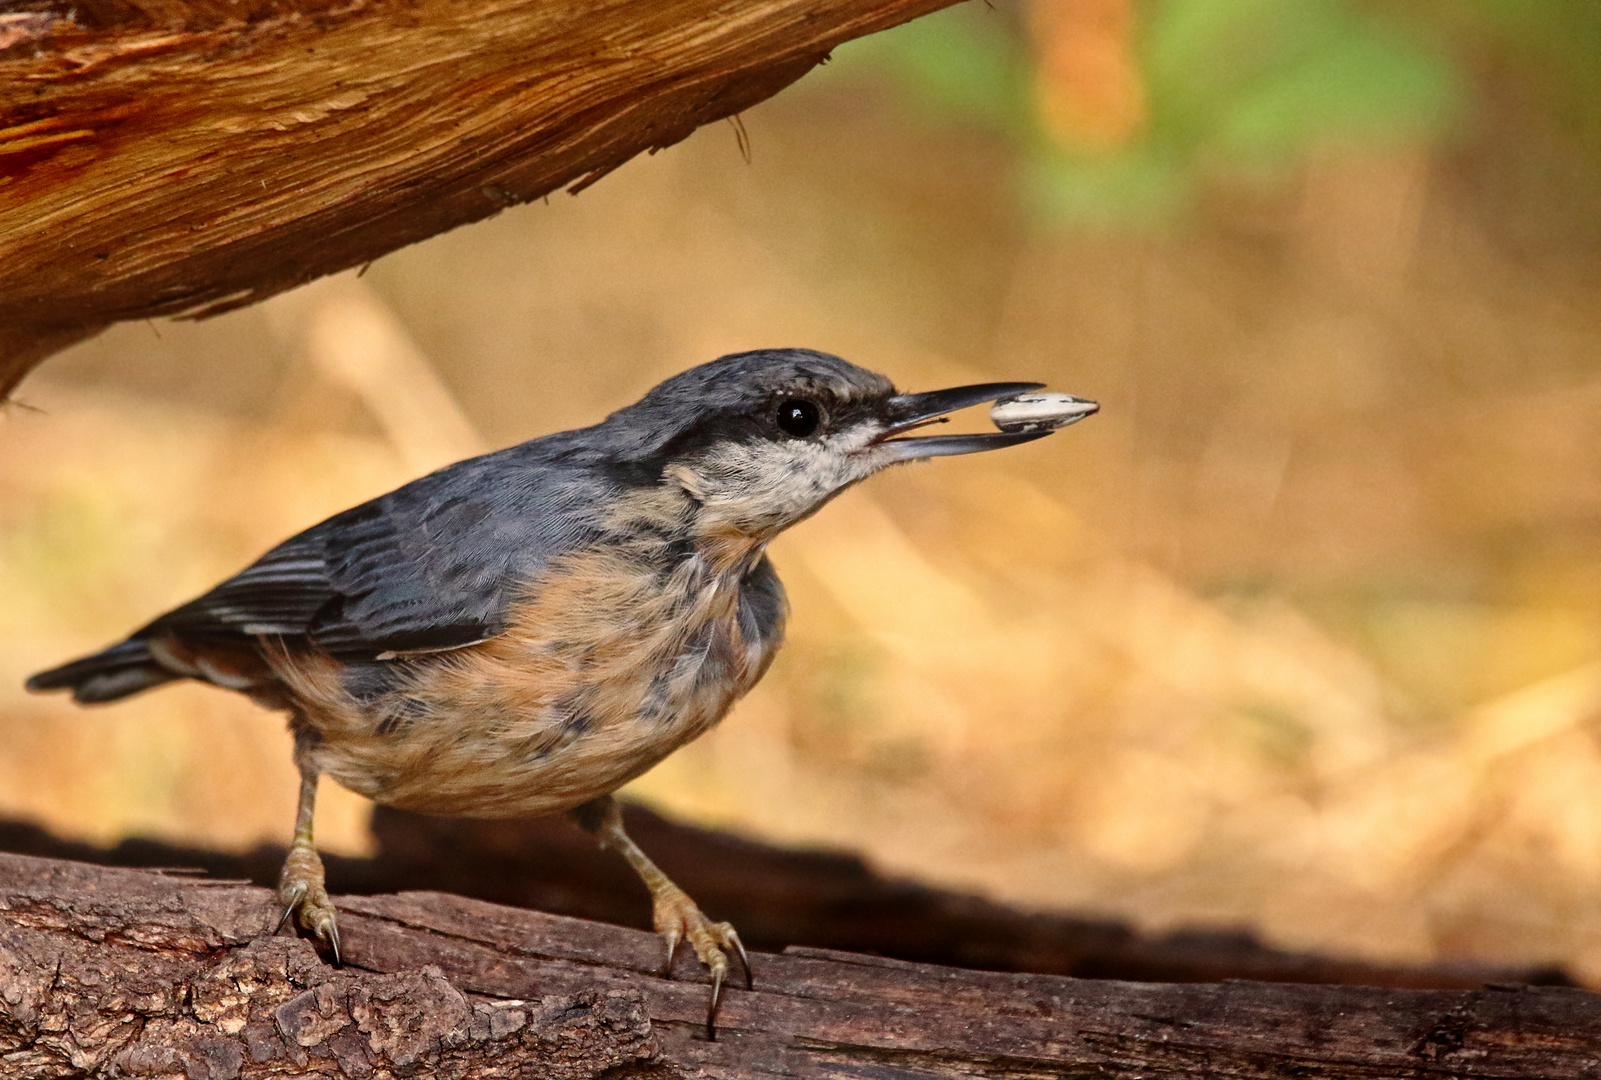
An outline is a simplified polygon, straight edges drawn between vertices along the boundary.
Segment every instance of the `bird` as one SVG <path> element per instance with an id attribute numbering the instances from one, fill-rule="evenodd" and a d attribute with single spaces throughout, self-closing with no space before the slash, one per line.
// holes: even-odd
<path id="1" fill-rule="evenodd" d="M 287 713 L 300 784 L 293 836 L 277 885 L 279 932 L 292 917 L 340 962 L 338 923 L 312 833 L 318 780 L 322 775 L 375 802 L 434 815 L 491 818 L 564 812 L 630 863 L 651 894 L 654 927 L 665 938 L 667 967 L 686 939 L 711 981 L 706 1032 L 713 1039 L 718 1002 L 734 953 L 751 988 L 750 960 L 734 927 L 711 919 L 629 838 L 613 792 L 716 724 L 766 672 L 783 638 L 788 600 L 766 550 L 771 540 L 852 486 L 897 463 L 1015 446 L 1048 435 L 1049 429 L 946 435 L 910 434 L 960 409 L 1041 388 L 1039 383 L 993 383 L 901 394 L 887 378 L 823 351 L 767 348 L 725 356 L 675 375 L 593 426 L 552 434 L 450 465 L 313 525 L 198 597 L 154 619 L 115 645 L 30 677 L 30 692 L 68 691 L 79 704 L 103 704 L 182 679 L 209 683 Z"/>

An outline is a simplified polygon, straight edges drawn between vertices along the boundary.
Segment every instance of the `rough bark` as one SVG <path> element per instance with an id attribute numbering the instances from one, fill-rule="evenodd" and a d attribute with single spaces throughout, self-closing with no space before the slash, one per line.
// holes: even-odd
<path id="1" fill-rule="evenodd" d="M 737 113 L 794 81 L 845 40 L 894 25 L 955 0 L 8 0 L 0 5 L 0 395 L 47 352 L 120 319 L 225 311 L 569 185 L 580 188 L 640 152 L 674 144 L 702 124 Z"/>
<path id="2" fill-rule="evenodd" d="M 1446 989 L 1478 987 L 1488 982 L 1573 985 L 1561 970 L 1551 967 L 1511 967 L 1459 961 L 1421 965 L 1385 964 L 1274 949 L 1242 930 L 1188 929 L 1158 934 L 1142 933 L 1120 921 L 1011 909 L 981 897 L 878 874 L 851 853 L 784 848 L 667 820 L 638 805 L 627 806 L 629 832 L 709 914 L 734 923 L 749 946 L 774 952 L 795 945 L 868 953 L 904 960 L 980 969 L 1161 982 L 1214 982 L 1229 979 Z M 434 818 L 376 806 L 372 827 L 379 848 L 374 859 L 325 856 L 330 890 L 361 894 L 430 890 L 644 929 L 652 926 L 648 895 L 628 865 L 562 817 L 484 821 Z M 57 838 L 30 824 L 0 821 L 0 851 L 129 867 L 177 867 L 269 886 L 275 882 L 286 851 L 273 845 L 238 854 L 189 848 L 132 838 L 108 849 Z"/>
<path id="3" fill-rule="evenodd" d="M 967 971 L 819 950 L 753 955 L 756 990 L 727 993 L 715 1043 L 700 1028 L 707 988 L 686 956 L 672 981 L 654 975 L 662 945 L 648 933 L 425 892 L 339 900 L 348 966 L 331 969 L 304 940 L 265 933 L 277 916 L 270 892 L 257 887 L 9 855 L 0 857 L 0 1069 L 6 1077 L 167 1076 L 212 1080 L 289 1075 L 493 1077 L 1029 1076 L 1118 1075 L 1186 1077 L 1592 1077 L 1601 1075 L 1601 996 L 1574 989 L 1500 985 L 1471 991 L 1405 990 L 1261 983 L 1145 984 Z"/>

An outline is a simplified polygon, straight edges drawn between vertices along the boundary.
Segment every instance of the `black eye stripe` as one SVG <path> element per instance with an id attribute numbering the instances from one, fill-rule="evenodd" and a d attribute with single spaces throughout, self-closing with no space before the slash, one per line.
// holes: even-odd
<path id="1" fill-rule="evenodd" d="M 818 404 L 803 398 L 790 397 L 780 401 L 777 408 L 776 419 L 777 425 L 784 433 L 797 438 L 804 438 L 816 433 L 822 422 L 822 414 Z"/>

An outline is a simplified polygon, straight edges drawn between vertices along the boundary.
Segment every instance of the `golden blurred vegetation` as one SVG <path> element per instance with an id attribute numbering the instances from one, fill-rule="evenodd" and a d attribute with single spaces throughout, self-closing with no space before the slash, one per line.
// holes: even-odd
<path id="1" fill-rule="evenodd" d="M 555 197 L 212 322 L 122 326 L 43 365 L 0 422 L 0 811 L 101 841 L 136 832 L 230 847 L 287 837 L 296 789 L 281 720 L 223 692 L 183 685 L 94 711 L 20 692 L 27 673 L 106 643 L 239 568 L 286 534 L 460 455 L 596 420 L 669 374 L 731 350 L 792 344 L 835 351 L 915 388 L 1026 377 L 1102 401 L 1099 417 L 1019 450 L 905 468 L 852 492 L 773 546 L 793 603 L 790 643 L 767 679 L 722 727 L 634 784 L 633 793 L 670 813 L 787 842 L 855 847 L 884 867 L 1030 905 L 1105 913 L 1154 924 L 1248 924 L 1279 944 L 1380 957 L 1556 961 L 1601 982 L 1601 261 L 1601 94 L 1588 74 L 1601 28 L 1593 5 L 1232 0 L 1036 0 L 958 9 L 842 50 L 835 63 L 747 116 L 752 164 L 726 126 L 628 166 L 578 198 Z M 334 850 L 365 849 L 365 804 L 324 785 L 317 833 Z"/>

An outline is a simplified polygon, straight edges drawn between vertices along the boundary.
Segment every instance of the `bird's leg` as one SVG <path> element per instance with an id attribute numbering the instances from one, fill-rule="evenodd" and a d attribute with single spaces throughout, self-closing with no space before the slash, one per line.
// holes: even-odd
<path id="1" fill-rule="evenodd" d="M 582 805 L 571 812 L 575 822 L 596 836 L 602 847 L 615 849 L 636 871 L 650 891 L 653 903 L 653 921 L 656 930 L 665 936 L 667 947 L 663 976 L 670 978 L 674 956 L 680 942 L 687 938 L 700 962 L 711 973 L 712 985 L 707 1020 L 707 1038 L 715 1039 L 715 1016 L 721 988 L 728 972 L 729 960 L 725 948 L 736 951 L 744 969 L 747 990 L 753 986 L 748 956 L 738 935 L 730 923 L 711 921 L 685 892 L 668 878 L 625 832 L 619 803 L 608 795 Z"/>
<path id="2" fill-rule="evenodd" d="M 324 868 L 313 842 L 313 817 L 319 773 L 309 753 L 313 738 L 297 733 L 295 748 L 295 761 L 300 773 L 301 781 L 294 836 L 279 878 L 278 896 L 284 910 L 275 929 L 280 930 L 293 915 L 298 923 L 330 947 L 336 966 L 341 962 L 339 937 L 335 911 L 325 889 Z"/>

